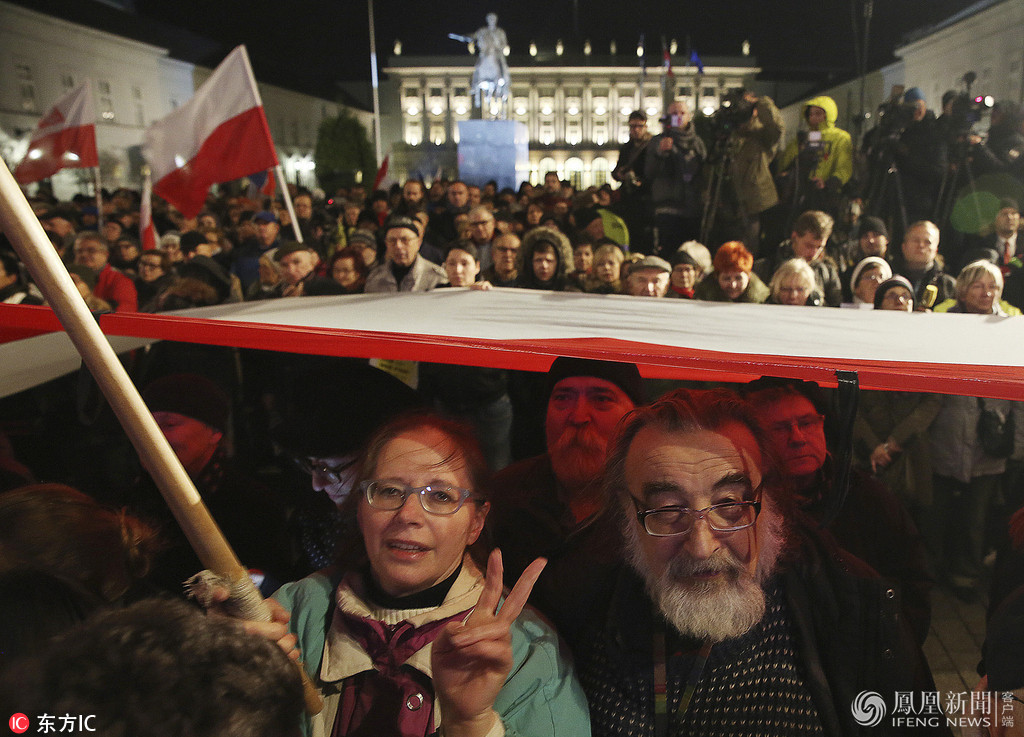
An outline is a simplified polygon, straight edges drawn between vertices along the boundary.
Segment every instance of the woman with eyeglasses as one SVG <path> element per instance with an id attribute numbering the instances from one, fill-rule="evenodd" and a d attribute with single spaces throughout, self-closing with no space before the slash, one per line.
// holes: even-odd
<path id="1" fill-rule="evenodd" d="M 917 307 L 917 302 L 911 283 L 904 277 L 896 275 L 880 283 L 876 288 L 873 301 L 874 309 L 908 312 L 914 312 Z"/>
<path id="2" fill-rule="evenodd" d="M 879 285 L 892 277 L 891 267 L 882 257 L 868 256 L 860 261 L 852 270 L 850 281 L 850 287 L 852 294 L 852 302 L 844 303 L 844 305 L 860 309 L 874 309 L 874 297 Z"/>
<path id="3" fill-rule="evenodd" d="M 771 304 L 803 306 L 824 306 L 824 299 L 821 292 L 817 290 L 814 273 L 806 261 L 795 257 L 784 262 L 776 269 L 769 284 L 770 296 L 767 302 Z"/>
<path id="4" fill-rule="evenodd" d="M 1019 309 L 1001 299 L 1004 281 L 1000 268 L 987 259 L 979 259 L 967 264 L 956 278 L 956 298 L 945 301 L 935 306 L 935 312 L 939 313 L 943 312 L 1005 316 L 1016 316 L 1021 314 Z"/>
<path id="5" fill-rule="evenodd" d="M 522 608 L 544 563 L 535 561 L 508 595 L 503 595 L 501 556 L 496 550 L 484 561 L 480 538 L 490 506 L 483 485 L 487 466 L 469 429 L 433 415 L 418 413 L 396 419 L 374 434 L 360 463 L 357 487 L 341 508 L 359 533 L 346 541 L 335 566 L 283 587 L 274 597 L 290 613 L 289 638 L 281 625 L 264 625 L 263 634 L 277 638 L 287 650 L 296 640 L 306 669 L 324 697 L 325 708 L 303 726 L 312 735 L 395 735 L 423 737 L 441 732 L 447 737 L 497 735 L 589 735 L 589 720 L 585 698 L 569 664 L 559 654 L 559 638 L 533 611 Z"/>

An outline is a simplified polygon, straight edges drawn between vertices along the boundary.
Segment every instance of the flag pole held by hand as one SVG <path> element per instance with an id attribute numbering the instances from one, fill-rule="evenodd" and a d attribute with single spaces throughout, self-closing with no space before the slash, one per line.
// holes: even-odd
<path id="1" fill-rule="evenodd" d="M 56 315 L 107 399 L 136 450 L 203 565 L 240 588 L 247 588 L 244 618 L 270 621 L 270 611 L 213 519 L 200 496 L 85 303 L 8 168 L 0 165 L 0 225 Z M 319 697 L 303 670 L 307 707 L 315 714 L 323 707 Z"/>

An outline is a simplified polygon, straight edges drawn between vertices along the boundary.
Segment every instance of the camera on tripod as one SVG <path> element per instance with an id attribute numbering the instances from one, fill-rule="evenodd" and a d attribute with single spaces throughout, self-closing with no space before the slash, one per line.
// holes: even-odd
<path id="1" fill-rule="evenodd" d="M 880 139 L 897 139 L 902 133 L 914 121 L 915 103 L 903 102 L 897 99 L 881 104 L 878 109 L 879 119 L 878 127 Z"/>
<path id="2" fill-rule="evenodd" d="M 715 139 L 722 140 L 728 138 L 732 132 L 749 121 L 753 115 L 756 103 L 746 98 L 746 90 L 739 88 L 731 90 L 724 95 L 719 108 L 711 115 L 711 130 Z"/>

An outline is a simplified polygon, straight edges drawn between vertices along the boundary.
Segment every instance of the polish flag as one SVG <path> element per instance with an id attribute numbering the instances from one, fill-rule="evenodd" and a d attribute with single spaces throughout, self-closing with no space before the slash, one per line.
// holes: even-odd
<path id="1" fill-rule="evenodd" d="M 140 210 L 140 219 L 139 223 L 140 239 L 144 251 L 152 250 L 157 248 L 159 236 L 155 228 L 152 217 L 152 189 L 151 176 L 147 171 L 145 175 Z"/>
<path id="2" fill-rule="evenodd" d="M 237 46 L 198 90 L 190 101 L 151 126 L 146 132 L 144 150 L 154 181 L 153 190 L 172 204 L 187 218 L 195 217 L 202 208 L 211 184 L 242 178 L 253 172 L 275 167 L 278 160 L 258 91 L 244 46 Z"/>
<path id="3" fill-rule="evenodd" d="M 22 185 L 48 178 L 63 168 L 85 168 L 98 166 L 98 159 L 95 132 L 95 115 L 90 84 L 86 82 L 62 97 L 39 123 L 33 133 L 26 156 L 13 172 L 16 180 Z"/>

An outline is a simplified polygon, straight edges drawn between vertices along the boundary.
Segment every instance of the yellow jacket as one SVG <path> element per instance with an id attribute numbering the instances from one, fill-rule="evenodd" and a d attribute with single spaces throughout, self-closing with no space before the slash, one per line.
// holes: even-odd
<path id="1" fill-rule="evenodd" d="M 830 96 L 818 96 L 808 101 L 803 107 L 803 113 L 805 117 L 808 108 L 814 106 L 822 108 L 826 114 L 826 121 L 820 129 L 823 147 L 817 166 L 808 176 L 818 178 L 827 183 L 830 178 L 835 177 L 841 185 L 845 185 L 852 176 L 853 170 L 852 142 L 849 134 L 835 126 L 838 115 L 837 105 Z M 797 156 L 798 150 L 798 139 L 794 138 L 789 142 L 780 162 L 780 170 L 785 171 Z"/>

